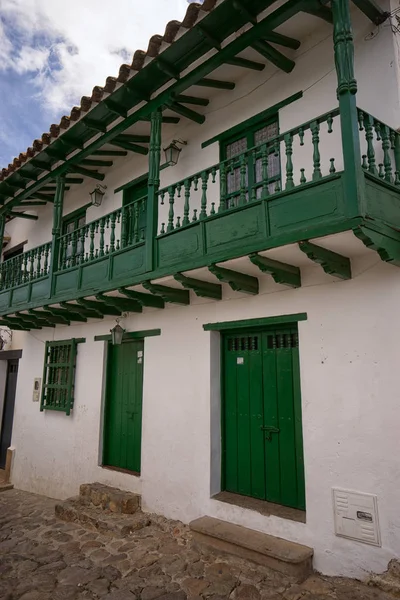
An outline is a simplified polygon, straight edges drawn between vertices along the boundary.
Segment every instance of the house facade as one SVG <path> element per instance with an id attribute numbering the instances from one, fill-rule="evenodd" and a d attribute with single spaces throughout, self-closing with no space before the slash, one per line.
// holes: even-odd
<path id="1" fill-rule="evenodd" d="M 400 149 L 399 66 L 394 7 L 387 2 L 332 0 L 331 4 L 292 0 L 286 2 L 223 0 L 205 0 L 202 5 L 190 4 L 184 22 L 169 22 L 164 35 L 151 38 L 147 52 L 136 51 L 131 65 L 122 65 L 118 78 L 110 78 L 15 161 L 0 175 L 0 232 L 4 240 L 0 298 L 1 328 L 13 330 L 12 343 L 0 358 L 17 363 L 15 407 L 2 430 L 3 445 L 15 448 L 11 482 L 19 488 L 61 499 L 76 494 L 81 483 L 96 481 L 140 493 L 144 510 L 186 522 L 207 515 L 313 547 L 315 568 L 325 573 L 358 577 L 385 570 L 389 560 L 400 555 L 398 426 L 400 416 L 396 310 L 400 291 Z M 2 369 L 3 416 L 7 406 L 7 366 Z"/>

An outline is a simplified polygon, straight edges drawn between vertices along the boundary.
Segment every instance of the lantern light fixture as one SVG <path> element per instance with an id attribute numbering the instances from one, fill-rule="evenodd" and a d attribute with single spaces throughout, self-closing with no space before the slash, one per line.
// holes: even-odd
<path id="1" fill-rule="evenodd" d="M 166 165 L 173 166 L 177 164 L 179 159 L 180 154 L 182 149 L 180 146 L 187 145 L 187 142 L 179 139 L 172 141 L 168 147 L 164 148 L 165 155 Z"/>
<path id="2" fill-rule="evenodd" d="M 95 189 L 91 192 L 90 191 L 91 203 L 94 206 L 100 206 L 102 203 L 103 198 L 105 194 L 105 189 L 106 191 L 107 187 L 100 184 L 97 184 Z"/>
<path id="3" fill-rule="evenodd" d="M 111 336 L 112 345 L 120 345 L 122 344 L 123 336 L 126 330 L 121 327 L 119 323 L 120 318 L 116 320 L 116 325 L 110 330 Z"/>

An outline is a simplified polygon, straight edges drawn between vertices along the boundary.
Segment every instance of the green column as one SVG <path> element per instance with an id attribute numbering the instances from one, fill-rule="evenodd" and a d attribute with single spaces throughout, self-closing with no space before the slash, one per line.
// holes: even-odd
<path id="1" fill-rule="evenodd" d="M 1 260 L 3 245 L 4 235 L 5 229 L 5 225 L 6 219 L 5 214 L 1 214 L 0 217 L 0 258 Z"/>
<path id="2" fill-rule="evenodd" d="M 65 187 L 65 175 L 58 175 L 56 182 L 56 191 L 53 208 L 52 244 L 51 249 L 51 261 L 49 274 L 51 279 L 51 287 L 50 296 L 54 295 L 55 287 L 55 280 L 53 276 L 58 269 L 60 238 L 62 231 L 62 226 L 63 206 Z"/>
<path id="3" fill-rule="evenodd" d="M 339 101 L 344 167 L 344 182 L 346 214 L 350 218 L 359 215 L 363 210 L 365 195 L 365 184 L 362 166 L 358 125 L 358 120 L 356 100 L 357 84 L 354 73 L 354 50 L 353 35 L 350 17 L 349 0 L 332 0 L 332 8 L 334 27 L 333 39 L 334 43 L 335 64 L 338 84 L 337 89 L 337 96 Z"/>
<path id="4" fill-rule="evenodd" d="M 160 109 L 152 113 L 151 118 L 151 127 L 149 153 L 149 165 L 148 188 L 146 228 L 146 271 L 152 271 L 155 267 L 155 250 L 156 246 L 155 239 L 157 235 L 158 221 L 158 198 L 157 194 L 160 182 L 160 164 L 162 113 Z"/>

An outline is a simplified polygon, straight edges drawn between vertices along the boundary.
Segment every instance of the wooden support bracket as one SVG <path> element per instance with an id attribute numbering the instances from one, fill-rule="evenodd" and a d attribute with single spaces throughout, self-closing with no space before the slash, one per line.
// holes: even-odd
<path id="1" fill-rule="evenodd" d="M 67 302 L 60 302 L 60 307 L 64 308 L 72 313 L 75 313 L 84 317 L 91 318 L 103 318 L 104 314 L 97 310 L 87 308 L 82 305 L 75 304 Z M 72 321 L 72 316 L 71 319 Z"/>
<path id="2" fill-rule="evenodd" d="M 102 181 L 104 180 L 105 176 L 106 175 L 75 165 L 70 165 L 69 170 L 71 172 L 80 174 L 84 176 L 90 177 L 97 180 Z"/>
<path id="3" fill-rule="evenodd" d="M 366 247 L 376 251 L 382 260 L 398 267 L 400 267 L 400 236 L 398 232 L 392 231 L 393 237 L 365 226 L 361 225 L 353 230 L 356 237 L 362 241 Z"/>
<path id="4" fill-rule="evenodd" d="M 118 291 L 123 294 L 128 298 L 135 300 L 143 306 L 163 309 L 165 306 L 164 300 L 159 296 L 157 296 L 124 288 L 120 288 Z"/>
<path id="5" fill-rule="evenodd" d="M 308 241 L 303 241 L 298 244 L 300 249 L 307 255 L 309 259 L 322 266 L 323 270 L 328 274 L 335 276 L 344 280 L 351 279 L 351 264 L 349 258 L 316 245 Z"/>
<path id="6" fill-rule="evenodd" d="M 174 275 L 174 279 L 178 282 L 185 288 L 194 291 L 196 295 L 200 297 L 211 298 L 217 300 L 221 300 L 222 296 L 222 285 L 187 277 L 179 273 Z"/>
<path id="7" fill-rule="evenodd" d="M 214 265 L 209 266 L 209 271 L 217 277 L 221 282 L 228 283 L 233 290 L 255 295 L 259 293 L 259 283 L 257 278 L 252 276 Z"/>
<path id="8" fill-rule="evenodd" d="M 133 299 L 123 298 L 112 296 L 108 296 L 102 293 L 96 294 L 96 299 L 102 302 L 123 312 L 130 312 L 141 313 L 142 311 L 142 305 Z"/>
<path id="9" fill-rule="evenodd" d="M 251 262 L 259 268 L 263 272 L 271 275 L 276 283 L 279 283 L 293 288 L 297 288 L 301 286 L 301 277 L 300 268 L 268 258 L 255 253 L 249 256 Z"/>
<path id="10" fill-rule="evenodd" d="M 90 310 L 92 310 L 102 315 L 120 316 L 123 311 L 111 306 L 105 304 L 105 303 L 101 302 L 84 299 L 77 299 L 78 304 Z"/>
<path id="11" fill-rule="evenodd" d="M 174 303 L 182 305 L 190 305 L 190 296 L 189 291 L 169 287 L 157 284 L 154 284 L 149 281 L 147 282 L 143 282 L 142 284 L 145 289 L 149 291 L 153 294 L 160 296 L 165 302 Z"/>
<path id="12" fill-rule="evenodd" d="M 295 62 L 287 57 L 268 43 L 260 40 L 259 40 L 252 43 L 252 48 L 276 66 L 285 72 L 290 73 L 293 69 L 295 65 Z"/>
<path id="13" fill-rule="evenodd" d="M 69 320 L 63 316 L 53 314 L 49 311 L 29 309 L 28 312 L 29 314 L 38 319 L 44 319 L 48 322 L 55 324 L 59 324 L 70 325 L 70 320 Z"/>
<path id="14" fill-rule="evenodd" d="M 58 316 L 68 321 L 87 322 L 87 318 L 81 314 L 76 311 L 60 308 L 47 305 L 47 306 L 43 307 L 50 313 L 55 316 Z M 71 305 L 74 306 L 76 305 Z M 80 308 L 82 307 L 77 307 Z"/>

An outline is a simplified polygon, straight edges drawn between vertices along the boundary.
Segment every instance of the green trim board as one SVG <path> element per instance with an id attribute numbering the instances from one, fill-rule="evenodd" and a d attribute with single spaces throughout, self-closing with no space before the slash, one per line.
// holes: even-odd
<path id="1" fill-rule="evenodd" d="M 134 332 L 125 332 L 123 335 L 123 340 L 128 339 L 141 339 L 147 337 L 152 337 L 161 335 L 161 329 L 154 329 L 150 330 L 145 330 Z M 107 334 L 94 337 L 94 341 L 111 341 L 112 337 L 111 334 Z"/>
<path id="2" fill-rule="evenodd" d="M 204 324 L 203 327 L 204 331 L 223 331 L 244 329 L 256 327 L 256 328 L 280 325 L 307 320 L 307 313 L 299 313 L 294 314 L 275 316 L 258 318 L 235 321 L 220 322 Z"/>
<path id="3" fill-rule="evenodd" d="M 301 91 L 293 95 L 246 120 L 236 125 L 231 128 L 220 133 L 201 144 L 201 148 L 205 148 L 214 143 L 224 141 L 236 136 L 248 128 L 252 128 L 253 126 L 266 119 L 270 119 L 272 117 L 283 107 L 303 97 L 303 92 Z"/>

